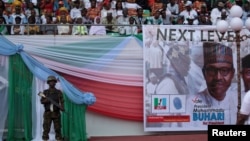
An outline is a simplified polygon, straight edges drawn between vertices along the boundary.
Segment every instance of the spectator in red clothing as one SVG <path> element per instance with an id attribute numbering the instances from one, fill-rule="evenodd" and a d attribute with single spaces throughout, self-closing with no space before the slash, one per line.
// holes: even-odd
<path id="1" fill-rule="evenodd" d="M 94 22 L 95 17 L 100 16 L 101 16 L 101 14 L 100 10 L 96 5 L 96 0 L 91 0 L 91 6 L 92 7 L 88 8 L 87 13 L 87 15 L 92 22 Z"/>
<path id="2" fill-rule="evenodd" d="M 53 0 L 42 0 L 41 3 L 40 8 L 42 11 L 47 10 L 45 11 L 53 12 Z"/>
<path id="3" fill-rule="evenodd" d="M 153 4 L 155 0 L 147 0 L 148 1 L 148 5 L 150 8 Z"/>
<path id="4" fill-rule="evenodd" d="M 157 11 L 163 8 L 163 2 L 162 4 L 161 0 L 155 0 L 155 1 L 151 7 L 151 15 L 154 15 L 156 11 Z"/>

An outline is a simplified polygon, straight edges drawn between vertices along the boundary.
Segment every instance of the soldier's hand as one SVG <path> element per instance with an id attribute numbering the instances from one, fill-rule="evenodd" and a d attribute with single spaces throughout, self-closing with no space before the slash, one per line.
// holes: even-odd
<path id="1" fill-rule="evenodd" d="M 47 104 L 51 102 L 45 97 L 44 99 L 43 97 L 41 101 L 44 105 L 46 103 Z"/>

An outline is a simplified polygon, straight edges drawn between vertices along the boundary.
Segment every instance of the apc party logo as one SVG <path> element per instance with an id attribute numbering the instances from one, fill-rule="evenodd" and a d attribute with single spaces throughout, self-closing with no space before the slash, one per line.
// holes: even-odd
<path id="1" fill-rule="evenodd" d="M 164 114 L 165 113 L 180 113 L 185 112 L 186 95 L 180 95 L 174 94 L 172 95 L 152 95 L 152 108 L 151 106 L 152 113 Z"/>

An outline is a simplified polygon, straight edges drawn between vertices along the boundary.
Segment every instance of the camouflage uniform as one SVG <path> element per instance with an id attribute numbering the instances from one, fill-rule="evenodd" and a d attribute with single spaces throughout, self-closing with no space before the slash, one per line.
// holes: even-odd
<path id="1" fill-rule="evenodd" d="M 41 99 L 41 103 L 44 105 L 45 111 L 43 117 L 44 118 L 43 125 L 43 134 L 42 136 L 43 140 L 48 140 L 49 138 L 49 134 L 51 126 L 52 121 L 53 122 L 56 135 L 56 140 L 62 140 L 61 129 L 61 115 L 60 110 L 57 106 L 53 105 L 53 110 L 51 110 L 51 102 L 46 99 L 47 98 L 42 97 Z M 46 97 L 48 97 L 52 99 L 56 102 L 64 109 L 63 104 L 64 106 L 64 103 L 63 96 L 61 91 L 55 88 L 50 88 L 43 91 Z M 56 80 L 55 81 L 56 83 Z"/>

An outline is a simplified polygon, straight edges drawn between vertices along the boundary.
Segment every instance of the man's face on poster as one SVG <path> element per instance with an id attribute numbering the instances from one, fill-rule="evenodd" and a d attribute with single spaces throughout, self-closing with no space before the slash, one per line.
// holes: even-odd
<path id="1" fill-rule="evenodd" d="M 226 95 L 226 92 L 230 86 L 234 75 L 235 70 L 234 69 L 232 64 L 226 63 L 214 63 L 210 64 L 207 64 L 203 69 L 204 78 L 205 78 L 209 93 L 216 99 L 220 101 L 221 100 L 223 100 Z"/>
<path id="2" fill-rule="evenodd" d="M 250 68 L 244 68 L 242 71 L 242 77 L 245 87 L 245 91 L 248 91 L 250 88 Z"/>

